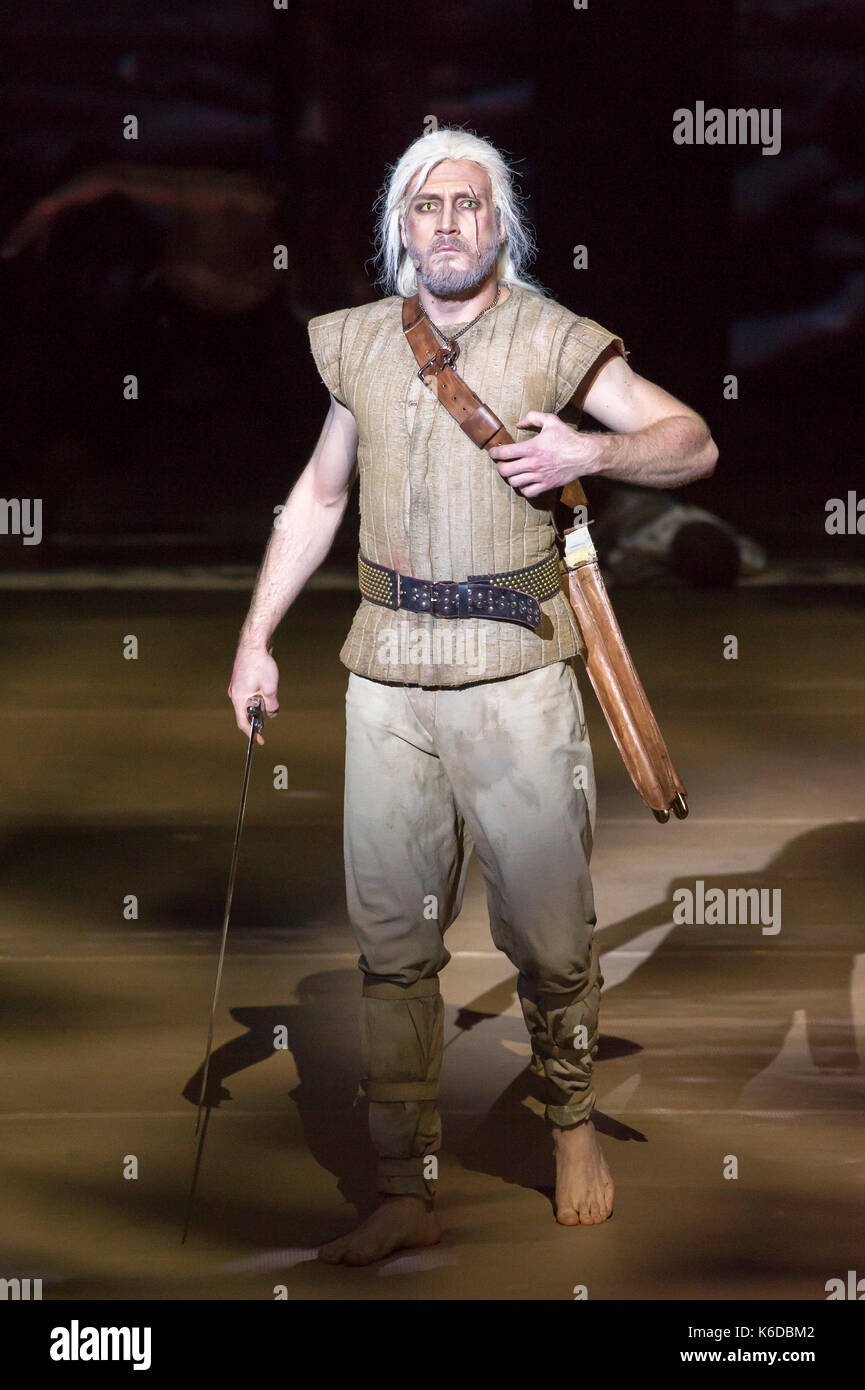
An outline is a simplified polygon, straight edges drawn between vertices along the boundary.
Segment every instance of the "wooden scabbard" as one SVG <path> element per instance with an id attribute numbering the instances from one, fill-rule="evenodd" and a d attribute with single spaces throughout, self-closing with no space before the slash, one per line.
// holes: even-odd
<path id="1" fill-rule="evenodd" d="M 608 597 L 595 553 L 585 528 L 572 528 L 565 537 L 584 530 L 585 540 L 576 563 L 568 562 L 566 590 L 583 638 L 586 669 L 614 739 L 636 789 L 658 819 L 664 819 L 675 802 L 677 816 L 687 815 L 686 791 L 677 774 L 626 645 Z M 401 323 L 424 382 L 434 390 L 440 402 L 477 446 L 485 450 L 515 442 L 503 424 L 453 369 L 447 349 L 438 341 L 416 295 L 403 299 Z M 562 501 L 571 508 L 588 506 L 582 485 L 577 480 L 562 489 Z M 584 398 L 591 380 L 615 350 L 611 347 L 601 354 L 580 386 Z"/>
<path id="2" fill-rule="evenodd" d="M 664 740 L 621 632 L 600 572 L 597 559 L 584 561 L 567 572 L 568 595 L 584 641 L 583 657 L 586 669 L 612 734 L 634 785 L 646 804 L 660 816 L 669 811 L 679 796 L 684 800 L 687 793 L 675 770 Z"/>

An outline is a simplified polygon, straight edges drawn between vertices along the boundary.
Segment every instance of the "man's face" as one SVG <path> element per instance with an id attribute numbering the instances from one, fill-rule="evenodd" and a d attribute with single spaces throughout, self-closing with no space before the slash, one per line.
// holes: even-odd
<path id="1" fill-rule="evenodd" d="M 421 188 L 408 199 L 401 228 L 402 240 L 414 264 L 419 282 L 433 294 L 444 297 L 480 287 L 492 271 L 496 261 L 500 239 L 489 176 L 480 166 L 469 160 L 444 160 L 432 169 Z"/>

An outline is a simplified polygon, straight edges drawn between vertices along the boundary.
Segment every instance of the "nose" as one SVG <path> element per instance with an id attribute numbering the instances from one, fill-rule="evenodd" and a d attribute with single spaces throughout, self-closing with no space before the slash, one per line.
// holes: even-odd
<path id="1" fill-rule="evenodd" d="M 446 236 L 455 234 L 458 229 L 453 208 L 449 201 L 443 201 L 437 225 L 437 234 Z"/>

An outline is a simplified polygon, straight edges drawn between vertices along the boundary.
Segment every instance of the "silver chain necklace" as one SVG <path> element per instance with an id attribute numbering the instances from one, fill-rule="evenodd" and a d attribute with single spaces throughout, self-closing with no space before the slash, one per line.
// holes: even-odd
<path id="1" fill-rule="evenodd" d="M 471 321 L 451 336 L 447 336 L 429 317 L 424 308 L 423 312 L 434 331 L 444 346 L 448 347 L 452 351 L 454 361 L 459 352 L 455 342 L 486 314 L 496 307 L 500 297 L 501 285 L 497 281 L 495 299 L 487 306 Z"/>

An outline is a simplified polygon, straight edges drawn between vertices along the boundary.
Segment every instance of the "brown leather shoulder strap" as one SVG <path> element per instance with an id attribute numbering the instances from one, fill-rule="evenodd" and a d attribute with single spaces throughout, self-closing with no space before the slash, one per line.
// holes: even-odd
<path id="1" fill-rule="evenodd" d="M 439 401 L 478 447 L 485 449 L 515 441 L 493 411 L 489 409 L 453 369 L 448 349 L 441 345 L 420 305 L 418 295 L 403 300 L 402 313 L 403 330 L 417 362 L 421 379 L 434 390 Z"/>
<path id="2" fill-rule="evenodd" d="M 453 369 L 451 356 L 447 348 L 441 345 L 420 305 L 419 298 L 417 294 L 403 299 L 402 310 L 403 331 L 418 365 L 420 379 L 435 391 L 439 401 L 473 442 L 484 450 L 514 442 L 513 438 L 497 416 Z M 568 484 L 563 493 L 566 505 L 573 507 L 586 503 L 585 495 L 579 482 Z"/>

